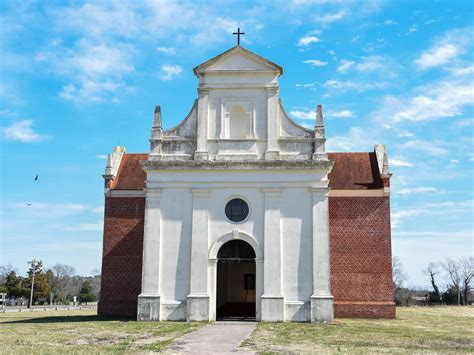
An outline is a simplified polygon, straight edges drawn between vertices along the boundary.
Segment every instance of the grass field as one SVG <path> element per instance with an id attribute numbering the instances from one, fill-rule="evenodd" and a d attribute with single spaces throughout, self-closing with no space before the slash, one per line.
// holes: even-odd
<path id="1" fill-rule="evenodd" d="M 263 353 L 279 352 L 284 353 L 435 353 L 441 354 L 474 352 L 474 307 L 441 307 L 431 308 L 411 307 L 397 309 L 397 320 L 387 320 L 338 319 L 334 325 L 297 324 L 293 323 L 260 323 L 255 331 L 242 345 L 242 350 L 251 350 Z M 95 311 L 51 311 L 27 313 L 0 313 L 0 353 L 14 353 L 18 354 L 33 353 L 144 353 L 161 352 L 181 336 L 204 325 L 204 323 L 166 322 L 155 323 L 138 322 L 127 319 L 112 319 L 96 317 Z"/>
<path id="2" fill-rule="evenodd" d="M 35 353 L 102 353 L 106 352 L 121 353 L 139 353 L 160 352 L 181 336 L 204 325 L 204 323 L 166 322 L 137 322 L 132 319 L 114 319 L 97 317 L 95 309 L 84 311 L 51 311 L 15 313 L 0 313 L 0 353 L 16 354 Z"/>
<path id="3" fill-rule="evenodd" d="M 264 353 L 282 352 L 287 353 L 352 353 L 363 354 L 394 353 L 405 354 L 422 353 L 453 354 L 474 352 L 474 307 L 435 307 L 431 308 L 423 307 L 399 307 L 397 311 L 397 320 L 387 320 L 338 319 L 334 325 L 322 325 L 287 323 L 262 323 L 258 325 L 256 331 L 242 344 L 243 348 Z"/>

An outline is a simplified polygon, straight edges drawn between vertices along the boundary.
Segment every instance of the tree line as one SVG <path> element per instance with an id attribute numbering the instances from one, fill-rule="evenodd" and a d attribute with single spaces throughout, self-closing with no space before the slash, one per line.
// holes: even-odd
<path id="1" fill-rule="evenodd" d="M 101 278 L 99 270 L 93 270 L 94 276 L 80 276 L 75 274 L 75 268 L 69 265 L 61 264 L 56 264 L 49 268 L 45 268 L 42 261 L 39 261 L 34 264 L 31 263 L 29 268 L 25 276 L 21 276 L 11 265 L 0 266 L 0 293 L 7 293 L 7 304 L 16 305 L 23 305 L 27 304 L 30 297 L 32 282 L 34 272 L 33 304 L 43 305 L 46 304 L 69 304 L 74 301 L 74 296 L 79 303 L 93 302 L 99 299 L 100 295 L 100 282 Z"/>
<path id="2" fill-rule="evenodd" d="M 473 302 L 471 285 L 474 275 L 474 257 L 454 259 L 448 258 L 442 261 L 434 262 L 429 263 L 425 269 L 423 269 L 423 273 L 431 286 L 431 290 L 416 290 L 402 286 L 407 277 L 403 270 L 402 264 L 399 258 L 395 256 L 392 260 L 392 266 L 394 297 L 394 302 L 398 305 L 409 305 L 413 300 L 417 298 L 422 300 L 421 304 L 434 305 L 438 305 L 442 304 L 449 305 L 467 305 Z"/>

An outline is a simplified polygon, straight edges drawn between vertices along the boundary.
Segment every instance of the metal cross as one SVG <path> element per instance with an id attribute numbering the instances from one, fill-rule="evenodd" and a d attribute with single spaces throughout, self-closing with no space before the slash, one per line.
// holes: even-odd
<path id="1" fill-rule="evenodd" d="M 238 43 L 239 46 L 240 44 L 240 35 L 244 35 L 245 34 L 244 32 L 240 32 L 240 28 L 238 28 L 238 31 L 233 33 L 233 35 L 237 35 Z"/>

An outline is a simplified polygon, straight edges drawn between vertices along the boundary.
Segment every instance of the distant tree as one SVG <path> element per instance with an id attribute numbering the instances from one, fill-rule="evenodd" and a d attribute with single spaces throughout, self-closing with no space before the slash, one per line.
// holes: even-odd
<path id="1" fill-rule="evenodd" d="M 13 271 L 16 271 L 11 264 L 7 264 L 9 265 L 1 265 L 0 268 L 0 285 L 5 285 L 7 276 Z"/>
<path id="2" fill-rule="evenodd" d="M 405 304 L 407 303 L 406 299 L 411 295 L 407 295 L 406 289 L 403 289 L 403 283 L 406 279 L 406 275 L 405 275 L 403 270 L 403 266 L 400 260 L 397 256 L 394 256 L 392 260 L 392 272 L 393 282 L 394 302 L 398 305 Z"/>
<path id="3" fill-rule="evenodd" d="M 42 271 L 35 272 L 34 288 L 33 293 L 33 303 L 41 301 L 44 302 L 49 298 L 51 292 L 51 288 L 48 276 L 46 272 Z M 31 290 L 32 275 L 25 279 L 25 285 L 27 290 Z"/>
<path id="4" fill-rule="evenodd" d="M 460 262 L 458 262 L 448 257 L 441 265 L 445 271 L 451 283 L 449 288 L 454 289 L 457 294 L 457 305 L 461 305 L 461 285 L 462 281 L 461 270 L 461 266 Z"/>
<path id="5" fill-rule="evenodd" d="M 474 276 L 474 257 L 470 256 L 472 257 L 466 258 L 462 258 L 459 262 L 460 266 L 461 282 L 463 298 L 463 304 L 466 305 L 468 304 L 468 299 L 471 288 L 470 284 Z"/>
<path id="6" fill-rule="evenodd" d="M 7 275 L 5 285 L 7 291 L 8 297 L 14 298 L 27 297 L 28 293 L 28 288 L 27 290 L 25 279 L 22 277 L 17 275 L 15 271 L 12 271 Z"/>
<path id="7" fill-rule="evenodd" d="M 89 281 L 85 280 L 87 281 L 84 281 L 81 287 L 79 294 L 79 302 L 83 303 L 92 302 L 96 300 L 96 295 L 92 293 L 92 287 Z"/>
<path id="8" fill-rule="evenodd" d="M 55 300 L 60 302 L 64 302 L 68 299 L 68 294 L 77 294 L 71 288 L 71 278 L 75 275 L 75 270 L 73 266 L 62 264 L 56 264 L 50 268 L 52 274 L 51 283 L 52 291 L 54 294 Z"/>
<path id="9" fill-rule="evenodd" d="M 439 272 L 438 268 L 438 264 L 434 263 L 430 263 L 427 268 L 423 270 L 424 274 L 428 276 L 433 289 L 433 291 L 428 293 L 428 301 L 430 304 L 433 303 L 440 303 L 441 301 L 441 294 L 437 285 L 436 280 L 436 276 L 437 276 Z"/>
<path id="10" fill-rule="evenodd" d="M 444 304 L 451 305 L 456 305 L 458 301 L 458 290 L 454 287 L 450 285 L 448 285 L 446 291 L 442 293 L 442 297 L 441 295 Z"/>

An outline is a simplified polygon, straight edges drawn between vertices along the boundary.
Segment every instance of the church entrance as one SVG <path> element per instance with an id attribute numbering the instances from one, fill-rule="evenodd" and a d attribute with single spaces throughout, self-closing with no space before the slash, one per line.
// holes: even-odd
<path id="1" fill-rule="evenodd" d="M 217 256 L 217 320 L 255 320 L 256 312 L 256 293 L 255 289 L 256 283 L 256 277 L 255 252 L 250 244 L 241 240 L 231 240 L 223 245 L 220 249 Z"/>

